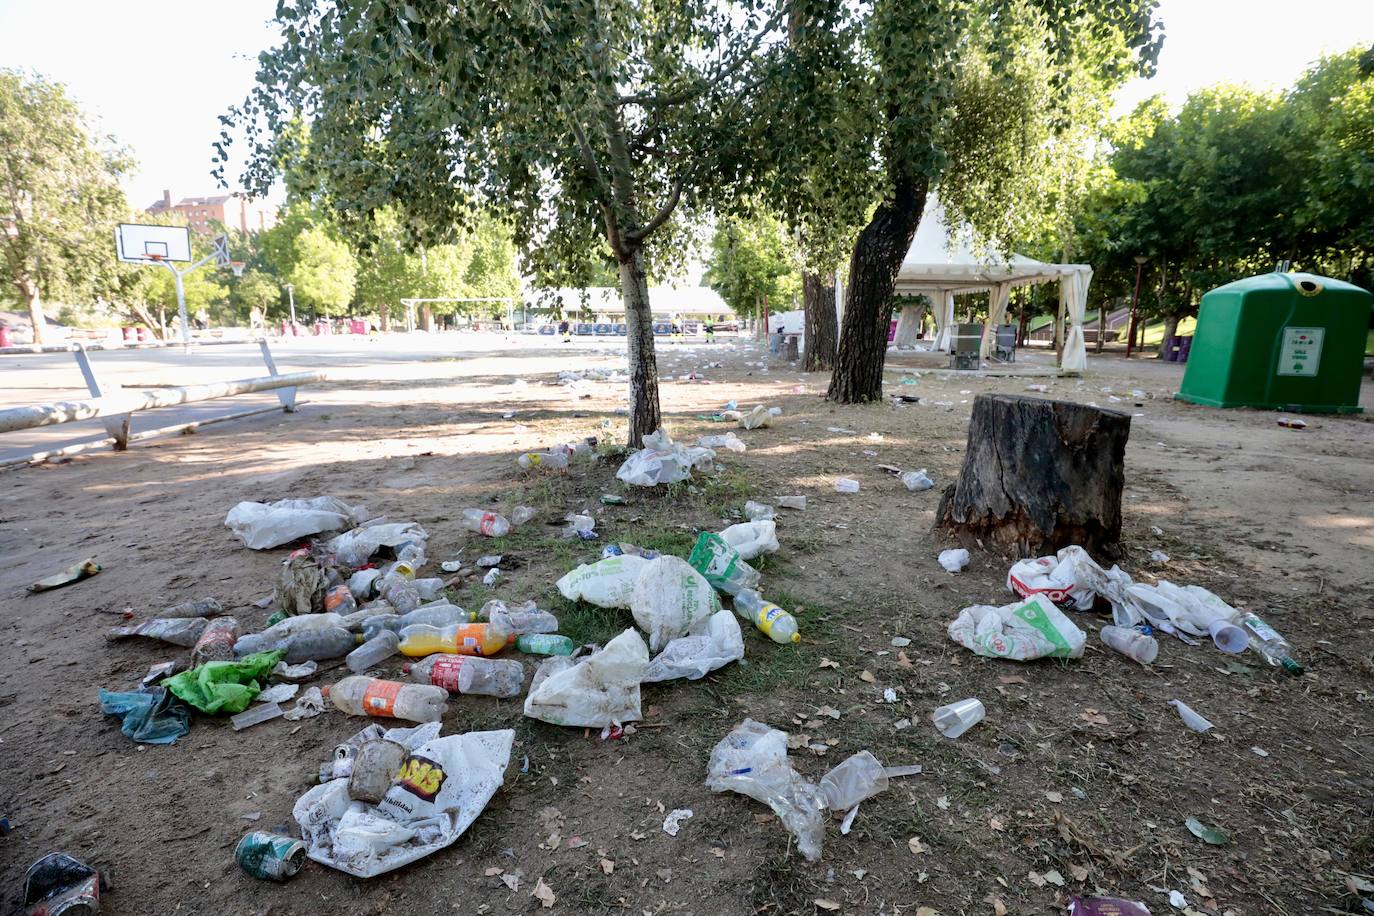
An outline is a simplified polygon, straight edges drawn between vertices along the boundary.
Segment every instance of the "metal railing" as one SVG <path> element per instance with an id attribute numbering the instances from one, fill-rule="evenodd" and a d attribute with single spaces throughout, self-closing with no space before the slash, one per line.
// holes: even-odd
<path id="1" fill-rule="evenodd" d="M 12 408 L 0 410 L 0 433 L 99 418 L 108 433 L 108 438 L 75 444 L 0 461 L 0 469 L 29 464 L 109 445 L 116 450 L 125 450 L 130 443 L 169 434 L 191 432 L 200 427 L 275 411 L 294 412 L 297 405 L 296 391 L 299 386 L 326 380 L 327 375 L 319 370 L 279 374 L 266 340 L 260 339 L 259 344 L 268 375 L 259 377 L 133 393 L 106 394 L 100 384 L 85 348 L 79 342 L 72 345 L 71 350 L 91 395 L 91 399 Z M 279 404 L 240 411 L 220 416 L 131 433 L 132 414 L 137 411 L 174 406 L 268 390 L 276 392 Z"/>

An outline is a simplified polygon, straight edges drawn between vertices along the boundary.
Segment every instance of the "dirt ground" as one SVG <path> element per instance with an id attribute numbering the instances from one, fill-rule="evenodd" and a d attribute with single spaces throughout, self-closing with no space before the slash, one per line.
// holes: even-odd
<path id="1" fill-rule="evenodd" d="M 1374 873 L 1374 575 L 1374 427 L 1366 416 L 1311 417 L 1305 432 L 1278 427 L 1275 413 L 1213 410 L 1171 401 L 1182 369 L 1150 361 L 1093 360 L 1086 380 L 950 374 L 926 354 L 893 357 L 889 392 L 919 395 L 920 405 L 837 407 L 822 400 L 826 378 L 801 374 L 740 343 L 663 348 L 660 375 L 704 374 L 661 384 L 666 424 L 680 441 L 725 429 L 702 418 L 730 399 L 782 407 L 775 427 L 739 433 L 749 451 L 720 454 L 725 471 L 665 493 L 623 487 L 611 456 L 560 476 L 527 478 L 512 461 L 519 451 L 587 435 L 623 438 L 623 384 L 556 385 L 558 369 L 624 364 L 614 350 L 512 345 L 508 348 L 361 373 L 318 389 L 296 416 L 271 415 L 59 464 L 0 473 L 0 673 L 0 811 L 13 828 L 0 841 L 0 912 L 16 907 L 24 868 L 41 854 L 61 848 L 110 872 L 106 912 L 122 914 L 529 913 L 541 909 L 531 892 L 542 878 L 562 912 L 713 914 L 1025 914 L 1061 912 L 1070 894 L 1099 892 L 1144 901 L 1155 914 L 1170 913 L 1169 891 L 1180 891 L 1195 914 L 1356 913 L 1350 877 Z M 399 871 L 365 882 L 313 863 L 285 886 L 252 880 L 232 862 L 233 846 L 248 829 L 288 829 L 291 807 L 335 745 L 364 724 L 335 711 L 298 723 L 276 720 L 242 733 L 204 716 L 172 747 L 134 745 L 98 709 L 96 688 L 129 689 L 169 650 L 149 641 L 106 642 L 125 607 L 142 616 L 191 597 L 216 596 L 250 630 L 270 613 L 259 608 L 286 550 L 247 551 L 222 524 L 236 501 L 331 494 L 428 529 L 431 561 L 498 550 L 515 562 L 493 589 L 465 586 L 452 599 L 474 609 L 490 596 L 539 599 L 578 640 L 605 640 L 629 624 L 629 614 L 568 604 L 552 584 L 564 571 L 622 540 L 685 554 L 697 532 L 737 520 L 745 500 L 806 494 L 807 509 L 780 517 L 781 550 L 762 563 L 766 594 L 796 611 L 805 635 L 800 647 L 777 647 L 748 628 L 746 658 L 699 681 L 644 685 L 645 722 L 622 741 L 523 718 L 519 700 L 454 697 L 444 732 L 511 726 L 517 741 L 504 787 L 456 845 Z M 1309 673 L 1293 679 L 1250 653 L 1238 659 L 1168 639 L 1148 670 L 1103 648 L 1093 633 L 1106 619 L 1077 614 L 1090 645 L 1081 661 L 1019 664 L 978 658 L 949 641 L 944 628 L 964 605 L 1006 603 L 1008 557 L 977 552 L 962 575 L 941 571 L 931 524 L 940 493 L 958 474 L 975 394 L 1024 391 L 1034 381 L 1051 397 L 1121 408 L 1135 414 L 1126 459 L 1125 568 L 1139 580 L 1201 585 L 1260 613 L 1291 640 Z M 746 715 L 811 740 L 826 751 L 792 750 L 795 766 L 812 779 L 856 750 L 924 769 L 864 804 L 848 836 L 831 826 L 822 863 L 808 866 L 763 804 L 704 788 L 709 750 Z M 461 530 L 461 509 L 523 503 L 541 511 L 537 520 L 497 545 Z M 988 718 L 957 741 L 942 739 L 928 722 L 933 707 L 969 695 L 983 699 Z M 105 566 L 98 578 L 30 597 L 24 585 L 90 555 Z M 548 524 L 585 509 L 596 514 L 602 542 L 561 541 Z M 928 469 L 938 489 L 912 494 L 875 465 Z M 1186 730 L 1168 700 L 1182 699 L 1217 725 L 1204 736 Z M 1183 825 L 1190 816 L 1223 830 L 1230 842 L 1207 846 Z M 675 839 L 661 829 L 666 810 L 694 810 Z M 860 480 L 860 494 L 835 493 L 836 476 Z M 627 505 L 599 505 L 602 492 L 624 493 Z"/>

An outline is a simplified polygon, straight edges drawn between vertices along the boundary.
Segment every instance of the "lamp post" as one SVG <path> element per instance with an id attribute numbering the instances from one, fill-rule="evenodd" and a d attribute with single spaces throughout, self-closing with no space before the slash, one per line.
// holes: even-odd
<path id="1" fill-rule="evenodd" d="M 290 313 L 290 320 L 292 328 L 292 335 L 294 336 L 296 332 L 296 316 L 294 304 L 294 285 L 291 283 L 287 283 L 283 286 L 288 293 Z"/>
<path id="2" fill-rule="evenodd" d="M 1132 353 L 1137 325 L 1137 312 L 1143 267 L 1148 258 L 1142 255 L 1138 255 L 1133 258 L 1137 266 L 1137 277 L 1132 301 L 1128 331 L 1126 358 L 1130 358 Z"/>

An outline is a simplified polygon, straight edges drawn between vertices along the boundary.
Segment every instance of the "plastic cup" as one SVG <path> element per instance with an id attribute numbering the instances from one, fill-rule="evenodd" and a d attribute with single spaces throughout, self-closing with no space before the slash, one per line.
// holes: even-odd
<path id="1" fill-rule="evenodd" d="M 938 731 L 947 738 L 956 739 L 985 717 L 985 708 L 981 701 L 975 698 L 968 698 L 937 708 L 932 715 L 932 719 Z"/>

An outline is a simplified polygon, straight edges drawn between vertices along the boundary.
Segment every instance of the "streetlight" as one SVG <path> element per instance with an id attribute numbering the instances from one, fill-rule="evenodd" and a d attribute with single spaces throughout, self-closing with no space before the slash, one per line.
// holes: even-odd
<path id="1" fill-rule="evenodd" d="M 1137 311 L 1143 267 L 1148 258 L 1142 255 L 1138 255 L 1133 258 L 1137 266 L 1137 278 L 1131 307 L 1126 354 L 1127 360 L 1131 357 L 1137 325 Z"/>
<path id="2" fill-rule="evenodd" d="M 284 287 L 288 293 L 290 308 L 290 318 L 292 329 L 292 335 L 296 335 L 296 316 L 294 304 L 294 285 L 291 283 L 286 283 Z"/>

